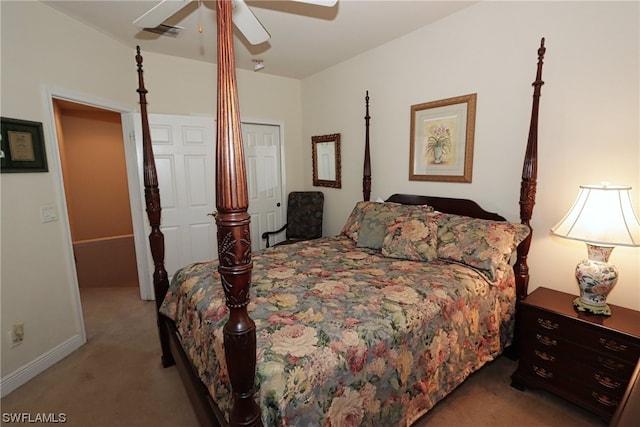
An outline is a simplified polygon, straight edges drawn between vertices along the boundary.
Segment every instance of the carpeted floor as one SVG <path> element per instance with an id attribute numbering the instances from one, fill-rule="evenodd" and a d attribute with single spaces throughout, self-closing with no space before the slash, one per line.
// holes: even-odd
<path id="1" fill-rule="evenodd" d="M 163 369 L 160 363 L 160 354 L 154 313 L 155 303 L 140 301 L 137 288 L 91 288 L 81 292 L 88 342 L 82 348 L 1 400 L 2 424 L 5 420 L 5 414 L 20 413 L 40 414 L 45 413 L 63 413 L 69 426 L 113 427 L 117 426 L 182 427 L 197 426 L 197 421 L 175 368 Z M 533 390 L 523 392 L 510 388 L 510 377 L 517 363 L 502 356 L 472 376 L 417 423 L 417 427 L 467 426 L 480 427 L 521 426 L 603 427 L 607 424 L 575 406 L 544 392 Z"/>

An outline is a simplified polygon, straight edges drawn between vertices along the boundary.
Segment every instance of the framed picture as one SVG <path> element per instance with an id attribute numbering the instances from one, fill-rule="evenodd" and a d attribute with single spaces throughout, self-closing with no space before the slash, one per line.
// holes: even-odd
<path id="1" fill-rule="evenodd" d="M 1 117 L 1 140 L 0 163 L 0 172 L 4 173 L 23 172 L 47 172 L 48 170 L 42 123 Z"/>
<path id="2" fill-rule="evenodd" d="M 341 188 L 341 152 L 340 141 L 341 135 L 338 133 L 329 135 L 312 136 L 312 153 L 313 185 L 335 188 Z"/>
<path id="3" fill-rule="evenodd" d="M 467 95 L 430 102 L 411 106 L 410 172 L 408 180 L 417 181 L 472 182 L 473 150 L 475 125 L 476 93 Z"/>

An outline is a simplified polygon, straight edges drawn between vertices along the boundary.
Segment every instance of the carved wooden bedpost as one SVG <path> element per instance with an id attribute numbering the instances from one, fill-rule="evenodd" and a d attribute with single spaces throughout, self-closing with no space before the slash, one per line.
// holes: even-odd
<path id="1" fill-rule="evenodd" d="M 370 120 L 369 109 L 369 96 L 367 90 L 365 99 L 366 103 L 365 128 L 365 152 L 364 157 L 363 180 L 363 200 L 368 201 L 370 200 L 371 186 L 371 172 L 370 149 L 370 143 L 369 124 Z"/>
<path id="2" fill-rule="evenodd" d="M 541 86 L 545 83 L 542 79 L 542 69 L 544 56 L 546 49 L 544 45 L 545 39 L 542 37 L 540 46 L 538 50 L 538 58 L 536 79 L 532 84 L 534 88 L 532 111 L 527 146 L 523 165 L 520 198 L 520 214 L 521 222 L 529 227 L 530 231 L 529 236 L 517 247 L 517 258 L 514 271 L 516 275 L 517 296 L 519 300 L 523 299 L 528 294 L 529 270 L 527 263 L 527 257 L 531 242 L 533 232 L 530 223 L 532 216 L 536 193 L 537 181 L 537 164 L 538 126 L 539 101 L 541 93 Z"/>
<path id="3" fill-rule="evenodd" d="M 247 309 L 249 298 L 252 268 L 248 205 L 248 199 L 236 77 L 233 41 L 232 6 L 231 0 L 217 0 L 217 52 L 218 74 L 217 86 L 218 94 L 217 105 L 216 192 L 219 268 L 227 305 L 231 311 L 224 327 L 225 356 L 233 394 L 233 404 L 230 414 L 230 425 L 235 426 L 252 426 L 261 425 L 260 410 L 255 400 L 256 335 L 255 324 L 248 314 Z"/>
<path id="4" fill-rule="evenodd" d="M 146 209 L 151 231 L 149 235 L 149 241 L 154 265 L 153 282 L 156 305 L 157 320 L 162 352 L 162 362 L 164 367 L 172 366 L 174 362 L 169 345 L 168 330 L 160 318 L 159 309 L 168 290 L 169 285 L 168 276 L 164 266 L 164 236 L 160 230 L 161 208 L 160 198 L 157 175 L 148 122 L 146 95 L 147 91 L 144 86 L 142 63 L 143 59 L 141 55 L 139 46 L 136 46 L 136 57 L 139 85 L 137 90 L 140 100 L 142 123 L 143 155 L 143 167 Z"/>

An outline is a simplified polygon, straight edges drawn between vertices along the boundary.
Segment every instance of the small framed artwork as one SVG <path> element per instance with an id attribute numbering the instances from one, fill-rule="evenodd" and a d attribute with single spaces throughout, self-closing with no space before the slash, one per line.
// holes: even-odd
<path id="1" fill-rule="evenodd" d="M 312 136 L 312 155 L 313 185 L 334 188 L 341 188 L 341 150 L 340 143 L 341 137 L 340 133 L 326 135 Z"/>
<path id="2" fill-rule="evenodd" d="M 30 121 L 0 117 L 1 129 L 0 168 L 1 173 L 26 172 L 47 172 L 48 168 L 42 123 Z"/>
<path id="3" fill-rule="evenodd" d="M 409 175 L 409 181 L 428 181 L 461 182 L 468 183 L 472 182 L 473 150 L 474 141 L 476 102 L 477 93 L 430 102 L 411 106 L 410 170 Z"/>

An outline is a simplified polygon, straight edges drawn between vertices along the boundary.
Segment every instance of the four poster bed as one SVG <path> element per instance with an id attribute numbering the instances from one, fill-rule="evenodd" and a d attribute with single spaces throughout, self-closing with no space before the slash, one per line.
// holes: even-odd
<path id="1" fill-rule="evenodd" d="M 177 270 L 170 285 L 163 263 L 164 244 L 160 226 L 160 201 L 149 128 L 140 51 L 136 54 L 142 120 L 146 209 L 152 230 L 149 239 L 155 267 L 154 280 L 163 366 L 177 365 L 202 425 L 410 425 L 469 376 L 512 344 L 517 301 L 526 296 L 528 281 L 527 259 L 537 176 L 537 122 L 545 39 L 539 48 L 530 129 L 523 169 L 520 200 L 521 223 L 509 223 L 502 216 L 486 211 L 470 200 L 396 194 L 383 203 L 369 202 L 371 183 L 369 152 L 369 99 L 366 95 L 366 128 L 363 200 L 356 204 L 340 235 L 271 248 L 252 254 L 250 248 L 248 204 L 235 75 L 230 2 L 220 0 L 217 5 L 218 27 L 218 102 L 217 111 L 216 192 L 219 260 L 190 265 Z M 514 266 L 509 263 L 517 246 Z"/>

